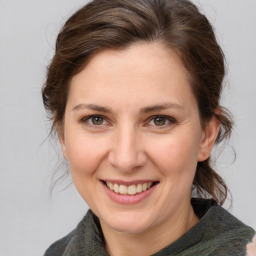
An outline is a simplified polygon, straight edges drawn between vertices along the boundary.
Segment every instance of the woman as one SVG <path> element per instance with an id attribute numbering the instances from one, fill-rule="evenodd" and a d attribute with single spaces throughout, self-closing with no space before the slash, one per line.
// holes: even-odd
<path id="1" fill-rule="evenodd" d="M 232 129 L 232 121 L 228 113 L 219 103 L 224 73 L 224 56 L 216 40 L 211 26 L 205 16 L 199 13 L 198 9 L 187 0 L 94 0 L 79 10 L 66 22 L 57 39 L 55 54 L 49 68 L 43 92 L 44 103 L 53 121 L 52 129 L 57 132 L 65 159 L 69 162 L 72 178 L 77 189 L 90 208 L 87 214 L 74 231 L 51 246 L 46 252 L 45 256 L 66 255 L 246 255 L 246 246 L 253 238 L 255 231 L 246 226 L 221 207 L 227 196 L 227 188 L 223 180 L 210 166 L 210 154 L 214 145 L 229 137 Z M 192 192 L 197 197 L 191 199 Z"/>

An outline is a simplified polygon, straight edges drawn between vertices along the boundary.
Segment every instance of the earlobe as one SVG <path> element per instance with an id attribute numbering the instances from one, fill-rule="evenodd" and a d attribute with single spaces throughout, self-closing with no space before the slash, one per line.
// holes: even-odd
<path id="1" fill-rule="evenodd" d="M 68 161 L 67 154 L 66 146 L 65 142 L 64 133 L 62 129 L 57 129 L 58 138 L 61 146 L 63 157 L 66 158 L 64 159 Z"/>
<path id="2" fill-rule="evenodd" d="M 211 152 L 217 138 L 220 128 L 220 123 L 214 115 L 211 120 L 206 124 L 203 134 L 202 139 L 199 150 L 198 155 L 198 161 L 201 162 L 209 158 Z"/>
<path id="3" fill-rule="evenodd" d="M 66 146 L 64 142 L 64 139 L 60 139 L 59 137 L 59 139 L 61 145 L 63 157 L 66 158 L 64 159 L 68 161 L 67 155 Z"/>

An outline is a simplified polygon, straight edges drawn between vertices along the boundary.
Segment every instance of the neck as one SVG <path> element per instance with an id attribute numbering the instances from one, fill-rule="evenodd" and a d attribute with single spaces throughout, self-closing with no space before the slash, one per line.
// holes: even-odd
<path id="1" fill-rule="evenodd" d="M 107 252 L 112 256 L 120 256 L 118 255 L 127 256 L 139 255 L 144 256 L 151 255 L 159 251 L 174 242 L 184 234 L 196 224 L 199 220 L 195 214 L 191 205 L 189 205 L 187 211 L 181 211 L 176 212 L 175 216 L 167 222 L 162 223 L 156 227 L 152 227 L 144 232 L 140 233 L 131 233 L 119 232 L 112 229 L 103 223 L 101 223 L 102 228 L 105 239 L 106 247 Z"/>

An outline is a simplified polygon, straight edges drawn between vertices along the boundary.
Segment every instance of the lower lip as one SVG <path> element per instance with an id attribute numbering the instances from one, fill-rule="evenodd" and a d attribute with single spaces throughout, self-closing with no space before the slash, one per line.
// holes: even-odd
<path id="1" fill-rule="evenodd" d="M 128 195 L 118 194 L 109 189 L 106 185 L 102 182 L 103 187 L 107 195 L 114 201 L 120 204 L 135 204 L 140 202 L 149 197 L 152 192 L 153 192 L 157 185 L 157 184 L 153 186 L 147 190 L 138 194 L 134 195 Z"/>

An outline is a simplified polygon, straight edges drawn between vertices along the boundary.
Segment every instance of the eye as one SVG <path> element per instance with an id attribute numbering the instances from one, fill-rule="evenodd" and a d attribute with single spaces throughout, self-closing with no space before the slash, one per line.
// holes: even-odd
<path id="1" fill-rule="evenodd" d="M 177 121 L 173 118 L 168 116 L 160 115 L 155 116 L 151 117 L 151 118 L 148 123 L 151 126 L 165 127 L 170 125 L 171 124 L 175 123 Z"/>
<path id="2" fill-rule="evenodd" d="M 83 123 L 85 123 L 89 125 L 90 126 L 101 126 L 106 124 L 106 121 L 104 117 L 100 115 L 94 115 L 86 117 L 85 117 L 80 121 Z"/>
<path id="3" fill-rule="evenodd" d="M 94 116 L 89 119 L 93 125 L 101 125 L 105 122 L 104 121 L 103 117 L 99 116 Z"/>
<path id="4" fill-rule="evenodd" d="M 155 117 L 153 120 L 154 124 L 157 126 L 161 126 L 165 125 L 167 121 L 165 117 L 160 117 L 162 116 L 158 117 Z"/>

